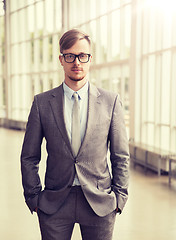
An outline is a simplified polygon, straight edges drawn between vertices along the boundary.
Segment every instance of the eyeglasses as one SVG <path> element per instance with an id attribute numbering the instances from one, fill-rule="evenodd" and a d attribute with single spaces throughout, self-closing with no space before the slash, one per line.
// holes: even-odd
<path id="1" fill-rule="evenodd" d="M 89 61 L 91 54 L 88 54 L 82 53 L 78 55 L 70 53 L 66 53 L 68 54 L 62 54 L 62 55 L 64 58 L 65 62 L 69 63 L 73 63 L 76 59 L 77 57 L 78 59 L 81 63 L 87 63 Z"/>

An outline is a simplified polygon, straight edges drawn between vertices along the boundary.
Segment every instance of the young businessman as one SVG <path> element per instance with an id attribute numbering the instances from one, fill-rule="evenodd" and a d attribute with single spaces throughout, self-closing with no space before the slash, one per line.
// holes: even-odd
<path id="1" fill-rule="evenodd" d="M 121 213 L 127 200 L 128 194 L 127 190 L 129 173 L 129 153 L 122 107 L 118 95 L 96 87 L 89 83 L 87 75 L 89 71 L 91 60 L 91 44 L 89 36 L 78 30 L 74 29 L 64 33 L 60 40 L 60 54 L 59 59 L 65 74 L 65 78 L 63 83 L 59 87 L 35 96 L 28 120 L 21 156 L 22 184 L 23 182 L 25 200 L 31 212 L 37 212 L 39 220 L 42 238 L 44 240 L 70 240 L 75 222 L 79 224 L 83 240 L 111 240 L 112 236 L 116 213 Z M 38 173 L 39 163 L 41 159 L 41 144 L 44 137 L 46 139 L 47 157 L 47 161 L 44 190 L 43 191 Z M 110 152 L 111 169 L 109 169 L 107 162 L 107 154 L 108 148 Z"/>

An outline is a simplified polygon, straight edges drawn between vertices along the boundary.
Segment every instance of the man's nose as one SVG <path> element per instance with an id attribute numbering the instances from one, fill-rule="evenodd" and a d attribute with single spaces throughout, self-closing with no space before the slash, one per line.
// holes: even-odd
<path id="1" fill-rule="evenodd" d="M 76 57 L 74 63 L 74 64 L 79 65 L 80 63 L 79 59 L 77 58 L 79 57 Z"/>

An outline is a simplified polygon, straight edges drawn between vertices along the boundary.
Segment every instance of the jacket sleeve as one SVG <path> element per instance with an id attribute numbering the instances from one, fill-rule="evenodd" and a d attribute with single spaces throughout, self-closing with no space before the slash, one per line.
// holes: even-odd
<path id="1" fill-rule="evenodd" d="M 43 137 L 43 133 L 40 118 L 39 110 L 37 104 L 37 98 L 35 97 L 32 105 L 27 124 L 26 131 L 23 144 L 21 155 L 21 162 L 22 182 L 24 190 L 24 196 L 27 204 L 32 213 L 37 206 L 38 202 L 38 196 L 42 188 L 39 175 L 38 173 L 40 158 L 41 160 L 41 146 Z"/>
<path id="2" fill-rule="evenodd" d="M 110 148 L 110 156 L 112 171 L 112 189 L 114 192 L 116 196 L 117 202 L 117 206 L 120 213 L 123 209 L 128 198 L 128 193 L 129 171 L 129 146 L 127 137 L 126 130 L 123 113 L 122 105 L 120 101 L 118 96 L 117 96 L 115 101 L 113 110 L 112 117 L 109 134 Z"/>

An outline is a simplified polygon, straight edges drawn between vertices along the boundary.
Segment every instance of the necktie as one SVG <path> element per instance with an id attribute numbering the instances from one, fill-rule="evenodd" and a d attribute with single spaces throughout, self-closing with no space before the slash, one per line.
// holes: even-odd
<path id="1" fill-rule="evenodd" d="M 79 150 L 81 143 L 80 126 L 80 112 L 78 98 L 78 94 L 75 92 L 74 91 L 73 98 L 74 96 L 74 101 L 72 113 L 72 148 L 74 155 L 75 156 L 76 156 Z"/>

